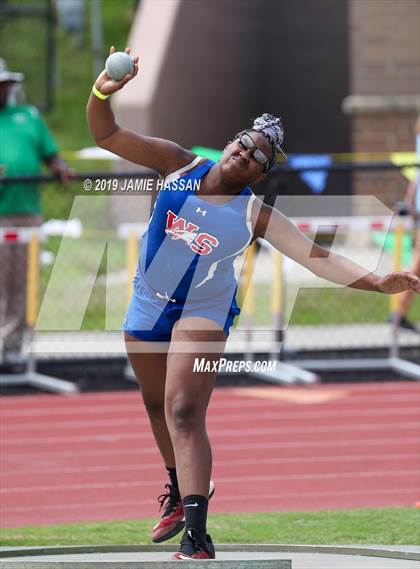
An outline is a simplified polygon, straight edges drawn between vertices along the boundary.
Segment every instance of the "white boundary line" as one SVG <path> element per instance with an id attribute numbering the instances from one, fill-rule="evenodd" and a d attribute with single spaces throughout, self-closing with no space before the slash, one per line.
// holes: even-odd
<path id="1" fill-rule="evenodd" d="M 137 510 L 140 515 L 139 506 L 144 505 L 156 505 L 156 499 L 144 499 L 122 501 L 105 502 L 97 501 L 86 503 L 81 503 L 44 505 L 23 507 L 18 506 L 1 508 L 0 512 L 21 512 L 40 511 L 71 509 L 75 510 L 92 509 L 92 503 L 96 504 L 98 511 L 102 508 L 109 507 L 113 508 L 127 506 Z M 391 490 L 341 491 L 319 492 L 294 492 L 282 494 L 280 499 L 301 498 L 307 499 L 313 497 L 352 496 L 402 494 L 409 494 L 414 493 L 418 490 L 416 486 L 407 488 Z M 218 496 L 218 502 L 245 501 L 249 501 L 249 493 L 243 494 L 236 493 L 229 496 Z M 259 499 L 264 500 L 270 500 L 279 499 L 279 494 L 258 494 Z"/>
<path id="2" fill-rule="evenodd" d="M 236 443 L 217 445 L 217 452 L 227 451 L 232 452 L 236 451 L 241 452 L 255 450 L 269 450 L 291 448 L 297 449 L 330 448 L 347 446 L 347 448 L 356 447 L 373 446 L 377 447 L 382 444 L 385 449 L 387 445 L 415 445 L 417 450 L 420 442 L 420 436 L 415 437 L 385 438 L 361 439 L 356 441 L 353 439 L 341 439 L 330 441 L 314 441 L 272 442 L 267 443 L 258 441 L 251 443 L 240 444 Z M 64 451 L 54 450 L 54 458 L 77 458 L 83 456 L 93 457 L 94 456 L 118 456 L 130 454 L 135 454 L 139 456 L 146 454 L 152 454 L 158 457 L 158 452 L 156 446 L 144 447 L 135 447 L 100 449 L 82 449 L 78 451 Z M 3 455 L 1 460 L 20 460 L 32 457 L 36 460 L 51 457 L 51 450 L 46 452 L 39 451 L 31 452 L 19 452 L 19 453 Z"/>
<path id="3" fill-rule="evenodd" d="M 390 427 L 389 423 L 375 423 L 371 424 L 328 425 L 319 427 L 310 426 L 308 427 L 299 427 L 285 428 L 280 424 L 276 427 L 244 429 L 209 429 L 209 434 L 211 438 L 220 437 L 225 438 L 258 436 L 269 435 L 277 435 L 281 436 L 293 434 L 306 434 L 348 432 L 353 432 L 364 433 L 368 431 L 379 432 L 383 432 Z M 43 445 L 48 444 L 82 442 L 92 441 L 99 442 L 119 442 L 123 440 L 135 440 L 152 439 L 152 432 L 143 433 L 139 432 L 137 433 L 100 433 L 91 435 L 46 437 L 41 438 L 37 437 L 14 438 L 2 442 L 3 447 L 32 444 L 39 444 Z M 392 432 L 410 430 L 419 432 L 419 422 L 413 422 L 397 423 L 392 425 Z"/>
<path id="4" fill-rule="evenodd" d="M 238 459 L 228 460 L 213 460 L 213 468 L 219 468 L 237 466 L 269 465 L 292 464 L 307 464 L 343 462 L 394 461 L 412 460 L 418 461 L 418 455 L 411 453 L 409 454 L 356 455 L 330 456 L 322 456 L 275 458 Z M 75 467 L 51 468 L 48 466 L 37 467 L 37 465 L 31 465 L 31 474 L 49 473 L 47 475 L 53 475 L 82 473 L 87 474 L 92 473 L 125 472 L 149 470 L 156 470 L 163 474 L 163 469 L 161 464 L 157 462 L 149 463 L 140 462 L 135 464 L 119 465 L 85 466 Z M 13 467 L 8 470 L 3 466 L 0 476 L 3 476 L 5 480 L 9 477 L 13 477 L 20 474 L 27 477 L 28 466 L 24 465 L 20 469 Z"/>
<path id="5" fill-rule="evenodd" d="M 219 484 L 234 484 L 238 486 L 248 483 L 256 483 L 261 484 L 265 482 L 296 481 L 313 481 L 318 480 L 322 481 L 329 480 L 362 478 L 386 478 L 419 476 L 419 469 L 413 469 L 411 470 L 388 470 L 384 472 L 381 470 L 376 470 L 356 472 L 352 471 L 346 472 L 331 472 L 315 474 L 260 475 L 250 476 L 218 477 Z M 98 483 L 62 484 L 42 486 L 14 487 L 4 488 L 0 489 L 0 495 L 19 494 L 37 492 L 48 492 L 50 495 L 52 492 L 77 490 L 108 489 L 116 490 L 121 488 L 154 487 L 159 483 L 154 480 L 136 480 L 134 481 L 117 481 Z"/>
<path id="6" fill-rule="evenodd" d="M 259 410 L 267 407 L 276 406 L 282 413 L 285 405 L 299 409 L 306 415 L 305 409 L 312 405 L 319 406 L 338 405 L 356 405 L 363 402 L 366 406 L 374 406 L 379 404 L 409 402 L 416 404 L 420 404 L 420 397 L 415 393 L 389 394 L 382 397 L 369 396 L 367 401 L 367 395 L 361 394 L 356 396 L 346 392 L 344 397 L 327 401 L 303 403 L 284 398 L 270 397 L 270 393 L 291 393 L 283 387 L 262 387 L 258 389 L 267 389 L 267 397 L 249 396 L 239 393 L 232 394 L 239 397 L 232 400 L 218 401 L 214 399 L 210 401 L 209 412 L 233 408 L 255 408 Z M 78 395 L 77 404 L 74 399 L 67 396 L 54 401 L 50 395 L 51 399 L 43 409 L 35 399 L 33 402 L 34 408 L 11 409 L 5 409 L 4 405 L 7 404 L 6 398 L 2 399 L 1 419 L 9 417 L 60 415 L 65 412 L 79 415 L 92 412 L 93 413 L 126 412 L 130 410 L 134 412 L 141 412 L 143 405 L 141 399 L 119 406 L 111 402 L 103 404 L 91 405 L 84 407 L 82 399 L 83 395 Z M 337 389 L 337 395 L 341 389 L 345 389 L 345 385 Z M 56 404 L 56 408 L 51 408 L 52 400 Z M 299 393 L 299 389 L 293 388 L 294 392 Z M 302 388 L 302 392 L 307 392 L 307 388 Z M 321 389 L 316 392 L 322 393 Z"/>
<path id="7" fill-rule="evenodd" d="M 255 418 L 260 422 L 274 420 L 284 422 L 292 420 L 297 420 L 343 418 L 353 418 L 357 419 L 373 417 L 406 417 L 410 415 L 420 415 L 420 408 L 416 405 L 411 408 L 398 408 L 382 410 L 352 410 L 311 412 L 291 413 L 282 413 L 280 418 L 278 412 L 255 412 Z M 44 422 L 22 423 L 9 425 L 4 421 L 0 425 L 0 431 L 1 435 L 29 430 L 31 431 L 82 428 L 127 426 L 131 428 L 149 426 L 150 422 L 147 417 L 140 417 L 133 412 L 133 416 L 120 419 L 86 420 L 82 421 L 68 420 Z M 219 423 L 233 422 L 238 423 L 243 421 L 249 423 L 251 413 L 230 415 L 217 415 L 210 412 L 207 419 L 209 426 Z"/>

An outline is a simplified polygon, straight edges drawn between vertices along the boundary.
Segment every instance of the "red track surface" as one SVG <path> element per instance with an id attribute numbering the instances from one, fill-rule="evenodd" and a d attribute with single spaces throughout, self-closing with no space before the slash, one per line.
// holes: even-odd
<path id="1" fill-rule="evenodd" d="M 419 385 L 411 382 L 308 386 L 303 388 L 265 387 L 215 390 L 208 415 L 208 428 L 213 447 L 216 494 L 211 504 L 211 512 L 256 512 L 392 506 L 413 506 L 420 499 L 419 446 Z M 158 517 L 156 497 L 162 492 L 167 475 L 155 446 L 140 395 L 133 391 L 73 396 L 42 396 L 6 397 L 1 400 L 1 482 L 0 519 L 2 527 Z"/>

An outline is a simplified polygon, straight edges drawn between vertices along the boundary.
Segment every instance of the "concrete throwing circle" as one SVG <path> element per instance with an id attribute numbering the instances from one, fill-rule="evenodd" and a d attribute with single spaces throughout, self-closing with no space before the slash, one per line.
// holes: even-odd
<path id="1" fill-rule="evenodd" d="M 414 546 L 322 546 L 251 544 L 235 545 L 216 545 L 217 559 L 205 561 L 205 568 L 210 569 L 338 569 L 414 569 L 419 569 L 420 549 Z M 156 569 L 161 567 L 168 569 L 179 567 L 179 562 L 170 559 L 177 547 L 173 545 L 115 546 L 73 546 L 25 548 L 1 548 L 0 553 L 0 569 L 102 569 L 104 562 L 109 569 Z M 184 569 L 197 568 L 197 561 L 182 561 Z"/>

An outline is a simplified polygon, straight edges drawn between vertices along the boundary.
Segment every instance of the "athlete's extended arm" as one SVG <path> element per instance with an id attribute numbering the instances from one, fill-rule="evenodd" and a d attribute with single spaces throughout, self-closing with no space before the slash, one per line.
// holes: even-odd
<path id="1" fill-rule="evenodd" d="M 408 289 L 413 289 L 420 294 L 420 280 L 415 274 L 407 272 L 395 272 L 383 277 L 368 272 L 362 267 L 341 255 L 333 253 L 319 246 L 305 236 L 289 219 L 276 209 L 263 204 L 258 215 L 258 219 L 255 218 L 254 235 L 265 239 L 277 249 L 300 264 L 304 266 L 318 276 L 338 284 L 355 288 L 371 291 L 377 291 L 390 294 L 401 292 Z"/>
<path id="2" fill-rule="evenodd" d="M 87 120 L 92 136 L 98 145 L 132 162 L 154 169 L 164 176 L 188 164 L 195 158 L 195 154 L 170 141 L 152 137 L 139 135 L 119 126 L 116 122 L 108 100 L 102 100 L 91 93 L 87 107 Z M 111 80 L 104 69 L 95 81 L 95 87 L 104 95 L 109 95 L 116 92 L 137 75 L 138 71 L 138 57 L 134 57 L 134 74 L 128 74 L 120 81 Z M 116 51 L 112 46 L 109 53 Z M 129 47 L 125 52 L 130 53 Z"/>

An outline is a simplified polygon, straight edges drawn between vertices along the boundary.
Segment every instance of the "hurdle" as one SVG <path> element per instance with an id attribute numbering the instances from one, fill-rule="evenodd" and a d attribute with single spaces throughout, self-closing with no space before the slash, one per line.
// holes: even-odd
<path id="1" fill-rule="evenodd" d="M 398 339 L 399 335 L 399 328 L 396 322 L 392 322 L 392 340 L 389 357 L 391 368 L 396 372 L 406 377 L 414 379 L 420 380 L 420 365 L 414 363 L 403 359 L 400 356 L 400 351 Z M 399 216 L 395 228 L 394 271 L 400 271 L 402 267 L 403 241 L 405 229 L 403 221 Z M 401 297 L 401 293 L 390 297 L 390 307 L 392 312 L 395 312 L 398 308 Z"/>
<path id="2" fill-rule="evenodd" d="M 250 378 L 281 385 L 306 384 L 306 385 L 318 383 L 320 379 L 317 374 L 302 367 L 279 360 L 279 350 L 275 349 L 268 357 L 276 362 L 275 370 L 240 372 Z M 284 255 L 266 241 L 258 238 L 258 243 L 270 252 L 273 262 L 273 277 L 270 296 L 270 305 L 274 328 L 273 333 L 277 336 L 275 345 L 284 343 L 283 317 L 284 291 L 285 282 L 283 273 L 284 261 Z M 252 349 L 252 323 L 255 305 L 254 287 L 252 281 L 252 275 L 255 268 L 255 258 L 256 242 L 252 242 L 246 253 L 243 267 L 244 277 L 244 285 L 242 289 L 245 293 L 243 308 L 246 326 L 246 348 L 244 357 L 251 365 L 256 363 L 256 353 Z M 231 375 L 237 373 L 233 371 L 226 375 Z"/>
<path id="3" fill-rule="evenodd" d="M 420 380 L 420 365 L 401 358 L 398 340 L 399 336 L 399 331 L 397 323 L 391 325 L 391 340 L 387 357 L 381 358 L 335 358 L 326 360 L 304 359 L 293 360 L 295 364 L 314 371 L 342 371 L 375 370 L 389 370 L 411 379 Z M 402 263 L 403 241 L 405 231 L 410 227 L 410 220 L 401 216 L 394 216 L 390 225 L 389 218 L 384 217 L 376 218 L 367 218 L 361 221 L 346 217 L 338 218 L 334 224 L 329 223 L 334 230 L 338 225 L 349 228 L 354 226 L 358 229 L 385 230 L 394 229 L 395 235 L 395 248 L 393 258 L 393 271 L 401 271 Z M 310 231 L 312 221 L 308 219 L 293 220 L 302 231 Z M 395 310 L 398 306 L 400 294 L 390 295 L 390 309 Z M 324 230 L 328 230 L 328 220 L 317 219 L 317 223 L 324 225 Z"/>
<path id="4" fill-rule="evenodd" d="M 271 285 L 270 302 L 273 324 L 272 335 L 274 348 L 264 341 L 264 350 L 253 339 L 253 314 L 256 308 L 256 299 L 252 276 L 256 260 L 256 243 L 251 244 L 245 254 L 242 276 L 241 291 L 245 291 L 241 316 L 245 325 L 244 333 L 245 341 L 241 343 L 240 352 L 225 351 L 227 355 L 241 354 L 242 359 L 255 363 L 257 353 L 269 353 L 271 358 L 276 361 L 276 371 L 270 371 L 231 371 L 221 372 L 222 375 L 243 375 L 275 384 L 291 385 L 296 384 L 316 384 L 320 379 L 317 372 L 324 371 L 391 370 L 407 378 L 420 379 L 420 366 L 400 357 L 398 341 L 398 328 L 393 325 L 388 357 L 351 358 L 313 359 L 294 359 L 292 364 L 279 357 L 280 349 L 285 343 L 287 336 L 283 321 L 286 284 L 284 273 L 284 256 L 264 239 L 258 239 L 259 245 L 269 251 L 272 257 L 273 269 L 273 277 Z M 307 233 L 315 232 L 321 224 L 324 232 L 334 232 L 338 226 L 342 229 L 372 230 L 387 230 L 391 227 L 389 216 L 366 217 L 359 219 L 347 216 L 334 218 L 297 218 L 291 219 L 300 230 Z M 120 224 L 119 236 L 127 241 L 127 273 L 129 277 L 127 296 L 132 297 L 132 278 L 135 272 L 138 252 L 138 232 L 145 229 L 145 224 Z M 393 270 L 400 270 L 401 266 L 404 233 L 408 225 L 408 220 L 398 218 L 391 224 L 395 231 L 396 243 L 393 260 Z M 125 372 L 126 379 L 136 381 L 131 367 L 128 363 Z M 394 310 L 399 295 L 391 295 L 390 306 Z"/>
<path id="5" fill-rule="evenodd" d="M 246 344 L 248 350 L 252 342 L 251 331 L 252 319 L 255 309 L 255 299 L 254 288 L 252 282 L 252 275 L 255 261 L 256 249 L 255 241 L 248 248 L 245 253 L 244 266 L 243 265 L 244 279 L 242 290 L 244 297 L 242 312 L 246 325 Z M 244 356 L 246 360 L 252 360 L 253 354 L 247 351 Z"/>
<path id="6" fill-rule="evenodd" d="M 126 306 L 128 307 L 130 301 L 133 293 L 133 280 L 135 275 L 139 252 L 139 234 L 147 229 L 147 223 L 124 223 L 119 225 L 118 230 L 118 237 L 121 239 L 126 241 L 126 267 L 127 279 Z M 129 361 L 126 362 L 123 374 L 124 379 L 130 382 L 137 383 L 137 379 L 134 373 L 134 371 Z"/>
<path id="7" fill-rule="evenodd" d="M 26 322 L 30 343 L 32 343 L 39 307 L 39 273 L 40 245 L 43 231 L 38 227 L 9 228 L 0 228 L 0 246 L 6 246 L 11 243 L 27 243 L 28 249 L 28 255 L 26 279 Z M 0 373 L 0 386 L 8 386 L 29 385 L 50 392 L 64 394 L 74 394 L 79 392 L 78 386 L 74 383 L 47 375 L 41 374 L 36 371 L 37 363 L 33 352 L 29 351 L 24 373 Z"/>
<path id="8" fill-rule="evenodd" d="M 311 384 L 319 381 L 319 376 L 312 372 L 284 362 L 276 361 L 276 372 L 262 371 L 249 372 L 237 371 L 222 372 L 222 375 L 244 375 L 277 384 Z M 252 350 L 252 321 L 255 308 L 255 293 L 252 281 L 252 275 L 254 268 L 256 252 L 256 246 L 255 242 L 250 245 L 245 254 L 244 271 L 244 283 L 243 287 L 247 293 L 241 310 L 246 323 L 246 353 L 243 354 L 243 358 L 251 362 L 255 362 L 256 355 Z M 119 226 L 118 233 L 119 237 L 126 240 L 126 271 L 128 276 L 127 289 L 127 305 L 133 292 L 132 283 L 136 268 L 139 246 L 138 233 L 146 228 L 144 223 L 134 224 L 126 223 Z M 282 322 L 283 284 L 283 256 L 268 243 L 263 240 L 259 240 L 262 245 L 272 250 L 274 255 L 274 267 L 275 275 L 271 297 L 271 306 L 276 325 Z M 128 362 L 124 370 L 124 378 L 131 382 L 138 382 L 131 366 Z M 272 355 L 277 361 L 277 353 Z"/>

